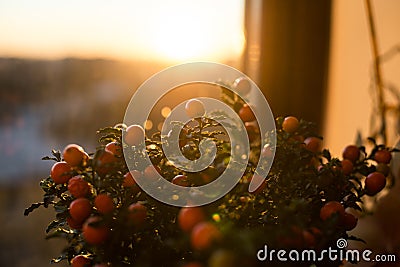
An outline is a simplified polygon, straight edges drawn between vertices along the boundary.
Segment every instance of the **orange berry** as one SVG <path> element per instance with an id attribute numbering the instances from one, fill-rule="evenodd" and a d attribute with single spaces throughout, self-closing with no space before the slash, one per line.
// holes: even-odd
<path id="1" fill-rule="evenodd" d="M 261 155 L 266 158 L 269 159 L 273 158 L 274 152 L 271 146 L 269 144 L 265 146 L 264 146 L 261 151 Z"/>
<path id="2" fill-rule="evenodd" d="M 245 122 L 245 128 L 250 142 L 253 142 L 259 138 L 259 129 L 254 125 L 250 122 Z"/>
<path id="3" fill-rule="evenodd" d="M 82 165 L 88 158 L 88 155 L 87 155 L 82 147 L 76 144 L 69 144 L 64 148 L 63 153 L 63 158 L 70 166 L 74 167 Z"/>
<path id="4" fill-rule="evenodd" d="M 295 132 L 298 128 L 300 123 L 299 122 L 297 118 L 293 116 L 288 116 L 287 118 L 286 116 L 282 124 L 282 128 L 285 132 L 290 133 L 291 133 Z"/>
<path id="5" fill-rule="evenodd" d="M 86 181 L 80 176 L 78 175 L 79 176 L 72 177 L 68 182 L 68 189 L 72 196 L 73 196 L 76 198 L 80 198 L 89 195 L 91 189 L 90 184 Z"/>
<path id="6" fill-rule="evenodd" d="M 94 205 L 98 212 L 102 214 L 107 214 L 111 213 L 114 209 L 115 208 L 114 203 L 111 197 L 106 194 L 100 194 L 98 195 L 97 195 L 94 201 Z"/>
<path id="7" fill-rule="evenodd" d="M 76 255 L 71 261 L 71 266 L 74 267 L 87 267 L 91 265 L 91 260 L 85 256 L 81 255 Z"/>
<path id="8" fill-rule="evenodd" d="M 252 88 L 251 83 L 247 78 L 243 77 L 240 77 L 236 79 L 233 84 L 233 87 L 240 95 L 245 96 L 249 93 L 250 93 L 251 89 Z"/>
<path id="9" fill-rule="evenodd" d="M 185 105 L 185 109 L 186 113 L 189 118 L 193 118 L 202 117 L 205 113 L 205 109 L 204 105 L 201 100 L 196 99 L 192 99 L 188 101 L 187 101 Z"/>
<path id="10" fill-rule="evenodd" d="M 239 116 L 243 122 L 248 122 L 256 120 L 256 118 L 251 108 L 248 104 L 244 104 L 242 108 L 239 111 Z"/>
<path id="11" fill-rule="evenodd" d="M 202 207 L 184 207 L 179 211 L 178 218 L 178 223 L 181 229 L 186 232 L 190 232 L 195 226 L 197 224 L 201 222 L 206 220 L 206 217 Z"/>
<path id="12" fill-rule="evenodd" d="M 132 170 L 124 175 L 124 180 L 122 185 L 125 187 L 132 187 L 137 186 L 137 183 L 135 179 L 140 179 L 142 177 L 142 173 L 140 171 L 136 170 Z"/>
<path id="13" fill-rule="evenodd" d="M 143 143 L 145 139 L 145 132 L 142 126 L 138 125 L 130 125 L 126 130 L 126 134 L 125 132 L 124 139 L 125 143 L 131 146 L 137 146 Z"/>
<path id="14" fill-rule="evenodd" d="M 70 203 L 69 207 L 69 211 L 70 215 L 76 223 L 81 223 L 87 218 L 90 216 L 92 209 L 92 205 L 91 205 L 89 200 L 85 198 L 77 198 Z"/>
<path id="15" fill-rule="evenodd" d="M 95 226 L 90 224 L 102 223 L 101 222 L 102 218 L 95 216 L 93 216 L 86 220 L 84 224 L 83 223 L 82 232 L 83 236 L 86 242 L 93 245 L 98 245 L 103 243 L 108 239 L 110 234 L 110 230 L 107 226 L 102 224 L 101 225 L 97 225 Z"/>
<path id="16" fill-rule="evenodd" d="M 115 155 L 116 156 L 122 156 L 122 147 L 120 143 L 114 141 L 109 143 L 105 146 L 105 150 Z"/>
<path id="17" fill-rule="evenodd" d="M 199 222 L 193 229 L 191 233 L 191 243 L 192 247 L 196 250 L 204 250 L 210 248 L 212 244 L 220 240 L 222 237 L 220 230 L 213 224 L 209 222 Z"/>
<path id="18" fill-rule="evenodd" d="M 160 169 L 156 166 L 150 165 L 146 167 L 143 172 L 143 176 L 148 180 L 150 181 L 154 181 L 158 180 L 160 173 Z"/>
<path id="19" fill-rule="evenodd" d="M 66 162 L 64 161 L 60 161 L 62 162 L 57 162 L 52 166 L 51 170 L 50 175 L 55 184 L 62 184 L 68 182 L 68 181 L 72 176 L 72 174 L 70 173 L 72 169 L 70 165 Z"/>
<path id="20" fill-rule="evenodd" d="M 119 160 L 113 153 L 112 153 L 106 150 L 105 150 L 101 152 L 100 152 L 99 156 L 96 158 L 95 167 L 96 171 L 100 176 L 104 176 L 108 174 L 113 172 L 115 170 L 113 165 L 111 165 Z"/>

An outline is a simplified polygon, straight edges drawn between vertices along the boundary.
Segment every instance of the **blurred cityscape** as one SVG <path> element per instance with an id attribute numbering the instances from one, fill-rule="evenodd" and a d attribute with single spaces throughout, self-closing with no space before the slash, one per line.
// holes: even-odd
<path id="1" fill-rule="evenodd" d="M 52 149 L 61 150 L 67 143 L 79 143 L 88 151 L 94 151 L 96 144 L 96 130 L 122 122 L 126 106 L 138 86 L 148 78 L 165 67 L 161 64 L 149 62 L 120 62 L 108 60 L 84 60 L 72 58 L 51 61 L 8 58 L 0 58 L 0 221 L 2 228 L 0 235 L 0 266 L 50 266 L 50 259 L 59 255 L 63 245 L 55 240 L 45 241 L 45 229 L 53 215 L 51 210 L 40 209 L 34 212 L 28 217 L 23 216 L 24 209 L 34 202 L 41 201 L 42 193 L 38 185 L 39 181 L 48 175 L 52 162 L 40 161 L 43 156 L 49 155 Z"/>

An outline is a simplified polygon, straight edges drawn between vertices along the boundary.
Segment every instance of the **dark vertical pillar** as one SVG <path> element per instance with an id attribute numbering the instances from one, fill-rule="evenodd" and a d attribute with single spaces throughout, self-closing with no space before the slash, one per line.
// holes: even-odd
<path id="1" fill-rule="evenodd" d="M 291 114 L 317 123 L 321 127 L 325 104 L 325 95 L 327 83 L 331 10 L 331 0 L 264 0 L 262 2 L 261 35 L 259 71 L 257 79 L 260 87 L 268 100 L 275 116 Z"/>

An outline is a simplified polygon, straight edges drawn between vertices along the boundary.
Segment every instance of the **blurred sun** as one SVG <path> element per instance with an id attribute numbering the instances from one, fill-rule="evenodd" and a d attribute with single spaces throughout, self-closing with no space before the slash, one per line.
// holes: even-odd
<path id="1" fill-rule="evenodd" d="M 152 50 L 160 56 L 170 60 L 204 59 L 222 59 L 231 56 L 236 56 L 241 53 L 244 46 L 243 16 L 235 8 L 233 14 L 229 14 L 229 12 L 223 15 L 223 9 L 214 9 L 215 5 L 211 3 L 207 6 L 204 2 L 200 5 L 196 5 L 192 2 L 187 1 L 184 7 L 180 1 L 169 1 L 161 13 L 157 14 L 153 29 L 147 32 L 151 35 L 149 44 Z M 229 10 L 229 3 L 224 8 Z M 232 15 L 234 19 L 228 17 Z"/>
<path id="2" fill-rule="evenodd" d="M 225 60 L 238 58 L 241 54 L 245 44 L 244 31 L 244 0 L 207 0 L 197 1 L 177 0 L 161 1 L 157 0 L 137 1 L 122 0 L 114 3 L 104 0 L 89 0 L 85 1 L 73 0 L 64 2 L 45 0 L 39 2 L 17 0 L 0 2 L 0 32 L 2 32 L 2 42 L 0 42 L 0 56 L 11 56 L 45 58 L 57 58 L 70 56 L 77 57 L 107 57 L 121 59 L 139 59 L 169 61 L 208 60 Z"/>

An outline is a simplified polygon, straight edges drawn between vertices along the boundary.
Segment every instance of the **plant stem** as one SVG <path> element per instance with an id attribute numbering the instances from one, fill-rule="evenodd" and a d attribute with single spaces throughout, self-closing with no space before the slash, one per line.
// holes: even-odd
<path id="1" fill-rule="evenodd" d="M 369 0 L 365 0 L 365 3 L 369 25 L 370 35 L 373 53 L 374 60 L 374 64 L 375 80 L 377 89 L 378 103 L 378 108 L 381 122 L 381 126 L 380 133 L 382 137 L 384 143 L 386 146 L 387 139 L 386 126 L 385 105 L 383 88 L 381 72 L 380 65 L 380 61 L 376 33 L 375 24 L 372 10 L 371 1 Z"/>

